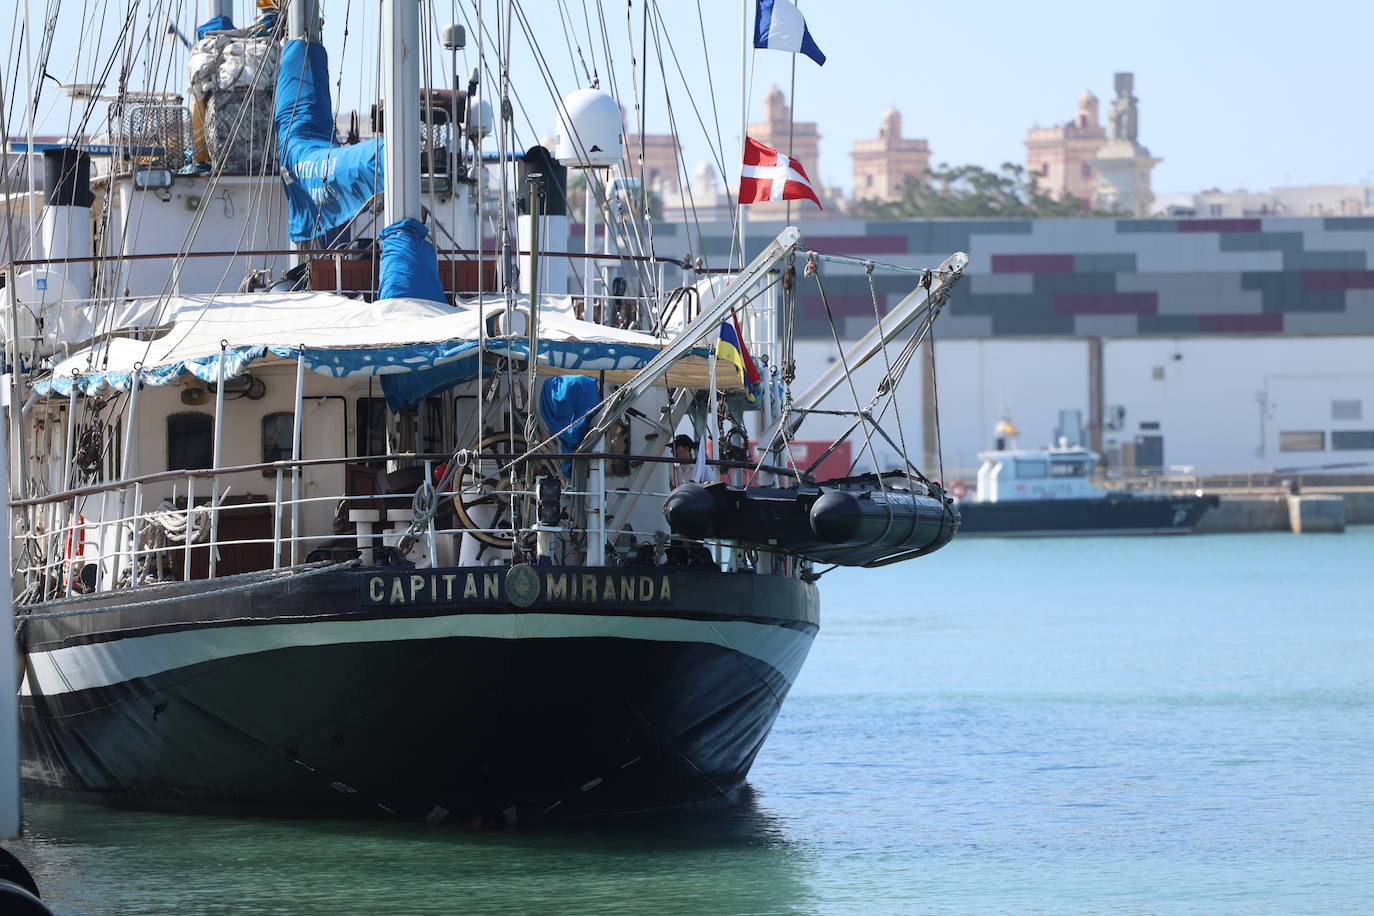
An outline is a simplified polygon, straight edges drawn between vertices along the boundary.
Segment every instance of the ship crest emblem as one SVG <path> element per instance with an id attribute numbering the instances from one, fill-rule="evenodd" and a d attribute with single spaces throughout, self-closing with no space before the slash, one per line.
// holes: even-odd
<path id="1" fill-rule="evenodd" d="M 538 599 L 540 591 L 540 581 L 538 573 L 529 564 L 519 564 L 510 568 L 505 579 L 505 589 L 508 600 L 513 604 L 519 607 L 528 607 Z"/>

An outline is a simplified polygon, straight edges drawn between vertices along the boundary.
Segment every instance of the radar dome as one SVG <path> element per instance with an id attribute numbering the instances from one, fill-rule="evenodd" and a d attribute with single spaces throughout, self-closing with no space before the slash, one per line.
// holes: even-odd
<path id="1" fill-rule="evenodd" d="M 611 166 L 622 160 L 624 143 L 620 106 L 610 94 L 594 89 L 580 89 L 565 98 L 559 108 L 558 129 L 555 157 L 564 165 L 573 168 L 594 168 Z"/>

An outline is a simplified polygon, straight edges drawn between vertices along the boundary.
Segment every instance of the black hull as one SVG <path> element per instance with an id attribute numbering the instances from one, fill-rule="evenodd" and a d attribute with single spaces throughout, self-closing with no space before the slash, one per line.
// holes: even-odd
<path id="1" fill-rule="evenodd" d="M 25 739 L 25 780 L 31 790 L 73 794 L 107 803 L 164 809 L 508 821 L 656 809 L 721 798 L 743 782 L 817 631 L 815 587 L 791 580 L 693 570 L 645 571 L 670 580 L 671 602 L 637 606 L 634 596 L 621 600 L 510 603 L 505 585 L 499 598 L 427 602 L 372 603 L 367 588 L 380 574 L 366 569 L 266 582 L 223 598 L 181 585 L 139 590 L 139 603 L 171 591 L 152 607 L 102 596 L 75 605 L 94 614 L 29 621 L 20 629 L 30 656 L 30 680 L 21 700 Z M 157 658 L 191 661 L 158 672 Z M 74 609 L 69 603 L 31 609 L 38 613 Z M 384 580 L 408 588 L 408 573 Z"/>
<path id="2" fill-rule="evenodd" d="M 1215 497 L 1193 496 L 1150 496 L 1122 493 L 1094 499 L 1049 499 L 990 502 L 963 501 L 958 505 L 962 521 L 959 536 L 1037 536 L 1175 534 L 1189 533 L 1206 510 L 1217 503 Z"/>

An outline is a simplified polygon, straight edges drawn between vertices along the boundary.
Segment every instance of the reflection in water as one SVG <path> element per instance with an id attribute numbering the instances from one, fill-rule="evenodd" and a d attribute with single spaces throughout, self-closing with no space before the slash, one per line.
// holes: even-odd
<path id="1" fill-rule="evenodd" d="M 808 913 L 806 874 L 808 854 L 786 837 L 781 822 L 747 789 L 731 802 L 679 811 L 512 831 L 465 831 L 449 827 L 381 822 L 251 819 L 128 812 L 50 798 L 26 803 L 27 836 L 9 847 L 29 866 L 47 901 L 61 913 L 362 913 L 373 914 L 529 912 L 590 913 Z"/>

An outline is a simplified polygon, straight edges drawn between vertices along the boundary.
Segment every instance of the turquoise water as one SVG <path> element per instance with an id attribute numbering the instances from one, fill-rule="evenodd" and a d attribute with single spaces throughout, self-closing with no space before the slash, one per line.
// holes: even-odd
<path id="1" fill-rule="evenodd" d="M 149 815 L 38 800 L 27 807 L 29 836 L 13 846 L 59 912 L 100 914 L 339 913 L 656 913 L 1361 912 L 1374 902 L 1374 528 L 1337 535 L 1231 535 L 1161 538 L 959 541 L 930 558 L 878 571 L 837 571 L 824 578 L 825 618 L 815 649 L 754 769 L 749 796 L 732 807 L 586 827 L 488 834 L 408 825 L 243 820 Z"/>

